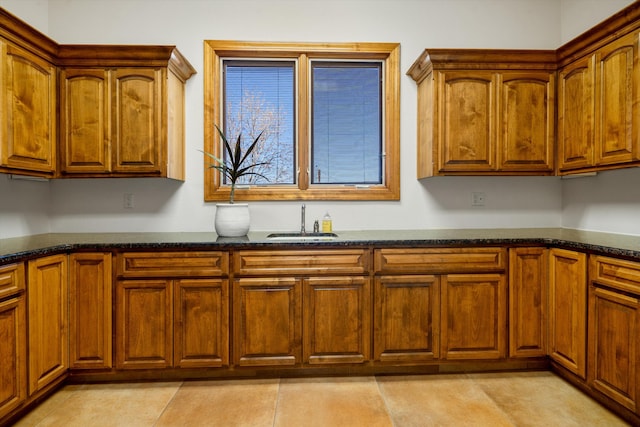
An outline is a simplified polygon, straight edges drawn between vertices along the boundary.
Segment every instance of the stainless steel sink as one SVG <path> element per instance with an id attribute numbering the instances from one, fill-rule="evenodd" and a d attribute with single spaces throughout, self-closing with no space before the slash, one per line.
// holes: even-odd
<path id="1" fill-rule="evenodd" d="M 268 235 L 267 239 L 271 240 L 286 241 L 328 241 L 333 240 L 339 236 L 334 233 L 330 233 L 316 232 L 312 233 L 290 232 L 287 233 L 273 233 Z"/>

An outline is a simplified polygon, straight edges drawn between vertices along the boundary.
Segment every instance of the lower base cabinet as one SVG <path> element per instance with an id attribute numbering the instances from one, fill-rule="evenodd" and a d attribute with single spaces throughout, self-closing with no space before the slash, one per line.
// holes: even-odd
<path id="1" fill-rule="evenodd" d="M 126 280 L 118 281 L 116 289 L 116 369 L 146 369 L 171 367 L 173 363 L 173 319 L 171 289 L 171 280 L 151 279 L 144 280 Z"/>
<path id="2" fill-rule="evenodd" d="M 112 367 L 112 312 L 113 308 L 112 295 L 112 253 L 81 253 L 70 254 L 69 271 L 70 315 L 70 339 L 69 348 L 71 369 L 108 369 Z"/>
<path id="3" fill-rule="evenodd" d="M 442 277 L 442 332 L 441 337 L 442 357 L 449 360 L 460 359 L 497 359 L 506 357 L 507 329 L 506 317 L 507 309 L 506 280 L 504 274 L 450 274 Z"/>
<path id="4" fill-rule="evenodd" d="M 22 405 L 27 397 L 27 376 L 26 343 L 25 298 L 23 294 L 0 303 L 0 358 L 0 419 Z"/>
<path id="5" fill-rule="evenodd" d="M 587 381 L 591 388 L 635 413 L 640 414 L 639 400 L 640 390 L 640 263 L 630 262 L 597 256 L 590 259 L 589 316 L 588 338 L 589 342 L 589 364 Z"/>
<path id="6" fill-rule="evenodd" d="M 28 279 L 27 283 L 28 313 L 29 394 L 31 395 L 51 384 L 66 374 L 69 365 L 68 346 L 68 261 L 66 253 L 35 259 L 28 262 Z"/>
<path id="7" fill-rule="evenodd" d="M 440 354 L 440 277 L 432 275 L 400 275 L 396 276 L 383 276 L 375 278 L 374 287 L 374 360 L 382 362 L 397 363 L 418 363 L 438 359 Z"/>
<path id="8" fill-rule="evenodd" d="M 301 321 L 302 317 L 301 294 L 301 280 L 292 277 L 270 278 L 242 278 L 234 280 L 233 291 L 233 343 L 234 364 L 240 366 L 293 366 L 301 363 Z"/>
<path id="9" fill-rule="evenodd" d="M 346 277 L 312 277 L 303 279 L 303 352 L 304 362 L 311 365 L 364 363 L 370 361 L 371 343 L 371 288 L 369 278 L 358 276 Z"/>
<path id="10" fill-rule="evenodd" d="M 548 323 L 547 319 L 548 291 L 548 249 L 541 247 L 520 247 L 509 249 L 509 282 L 508 286 L 509 302 L 509 357 L 516 358 L 543 357 L 547 356 L 547 337 Z"/>
<path id="11" fill-rule="evenodd" d="M 582 379 L 586 379 L 586 353 L 587 285 L 587 257 L 585 253 L 556 248 L 552 248 L 549 252 L 549 321 L 550 325 L 549 344 L 550 358 L 561 366 Z"/>
<path id="12" fill-rule="evenodd" d="M 116 369 L 159 369 L 173 367 L 188 368 L 228 366 L 228 279 L 181 279 L 169 280 L 151 279 L 118 281 L 116 289 Z"/>

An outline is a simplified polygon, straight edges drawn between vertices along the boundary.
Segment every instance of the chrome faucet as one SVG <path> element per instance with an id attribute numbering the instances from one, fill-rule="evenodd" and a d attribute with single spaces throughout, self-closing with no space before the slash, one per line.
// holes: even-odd
<path id="1" fill-rule="evenodd" d="M 306 207 L 304 203 L 303 202 L 301 209 L 301 228 L 300 233 L 302 234 L 306 234 L 305 225 L 305 213 Z"/>

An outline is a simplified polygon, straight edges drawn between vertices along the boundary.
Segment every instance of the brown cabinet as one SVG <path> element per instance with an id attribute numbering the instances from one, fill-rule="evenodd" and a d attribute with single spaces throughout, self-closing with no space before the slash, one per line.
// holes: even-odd
<path id="1" fill-rule="evenodd" d="M 69 348 L 71 369 L 96 369 L 112 367 L 112 286 L 112 253 L 89 253 L 79 252 L 70 255 L 69 264 L 69 279 L 70 311 L 69 316 L 70 330 L 70 343 Z"/>
<path id="2" fill-rule="evenodd" d="M 552 360 L 584 380 L 586 377 L 586 330 L 587 308 L 587 265 L 586 254 L 565 249 L 551 248 L 549 254 L 549 322 L 550 326 L 549 345 L 550 356 Z"/>
<path id="3" fill-rule="evenodd" d="M 382 362 L 399 363 L 421 362 L 440 358 L 440 277 L 435 275 L 385 275 L 375 278 L 374 287 L 374 359 Z"/>
<path id="4" fill-rule="evenodd" d="M 56 68 L 52 63 L 30 51 L 0 37 L 0 108 L 3 112 L 0 116 L 0 172 L 52 177 L 56 166 L 56 110 L 57 106 L 56 85 Z"/>
<path id="5" fill-rule="evenodd" d="M 195 71 L 176 49 L 170 46 L 129 46 L 125 48 L 100 45 L 87 47 L 73 46 L 61 46 L 60 60 L 63 65 L 60 72 L 60 125 L 61 131 L 60 170 L 61 176 L 158 176 L 184 180 L 184 86 L 186 81 Z"/>
<path id="6" fill-rule="evenodd" d="M 559 76 L 559 100 L 558 117 L 559 163 L 558 168 L 560 174 L 602 170 L 629 165 L 640 160 L 637 133 L 637 111 L 639 78 L 638 59 L 638 33 L 630 33 L 609 43 L 592 53 L 567 64 L 560 69 Z"/>
<path id="7" fill-rule="evenodd" d="M 240 366 L 360 363 L 370 360 L 371 344 L 371 287 L 368 275 L 370 263 L 368 251 L 360 249 L 316 249 L 310 250 L 246 250 L 235 252 L 233 256 L 234 273 L 233 334 L 234 362 Z"/>
<path id="8" fill-rule="evenodd" d="M 0 419 L 22 405 L 27 397 L 27 375 L 26 342 L 27 332 L 26 327 L 25 290 L 25 280 L 24 267 L 22 263 L 0 266 L 0 337 L 2 337 L 0 348 L 0 403 Z"/>
<path id="9" fill-rule="evenodd" d="M 263 277 L 261 278 L 235 278 L 233 288 L 233 361 L 236 366 L 288 366 L 299 365 L 302 360 L 302 314 L 301 281 L 293 277 Z"/>
<path id="10" fill-rule="evenodd" d="M 510 51 L 454 49 L 427 49 L 415 62 L 408 72 L 418 85 L 418 178 L 442 175 L 551 175 L 554 169 L 555 121 L 555 55 L 553 51 Z"/>
<path id="11" fill-rule="evenodd" d="M 361 363 L 370 361 L 371 345 L 371 287 L 369 278 L 361 276 L 350 277 L 330 276 L 328 277 L 311 277 L 304 279 L 303 288 L 303 356 L 306 363 L 313 365 L 339 363 Z"/>
<path id="12" fill-rule="evenodd" d="M 444 359 L 497 359 L 506 357 L 507 332 L 506 315 L 506 279 L 504 274 L 449 274 L 442 277 L 442 317 L 441 354 Z"/>
<path id="13" fill-rule="evenodd" d="M 220 251 L 195 252 L 134 252 L 118 254 L 115 308 L 115 345 L 116 369 L 130 369 L 180 367 L 215 367 L 228 365 L 228 253 Z"/>
<path id="14" fill-rule="evenodd" d="M 588 338 L 589 342 L 589 363 L 587 380 L 591 388 L 636 413 L 640 413 L 638 402 L 640 392 L 640 263 L 620 260 L 599 256 L 591 256 L 590 261 L 589 312 Z"/>
<path id="15" fill-rule="evenodd" d="M 506 319 L 507 296 L 506 291 L 506 253 L 503 248 L 479 248 L 378 249 L 374 253 L 375 270 L 376 274 L 374 294 L 374 360 L 411 363 L 418 363 L 438 358 L 453 359 L 489 359 L 505 357 L 507 328 Z"/>
<path id="16" fill-rule="evenodd" d="M 509 248 L 509 357 L 544 357 L 547 353 L 547 326 L 548 274 L 548 249 L 541 247 Z"/>
<path id="17" fill-rule="evenodd" d="M 68 356 L 69 339 L 68 338 L 68 260 L 66 254 L 48 256 L 28 261 L 28 278 L 27 287 L 28 305 L 29 393 L 33 394 L 59 379 L 66 374 L 69 365 Z"/>

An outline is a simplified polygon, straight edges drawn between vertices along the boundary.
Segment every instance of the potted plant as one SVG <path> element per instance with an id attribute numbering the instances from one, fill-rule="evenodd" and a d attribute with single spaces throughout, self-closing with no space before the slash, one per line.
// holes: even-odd
<path id="1" fill-rule="evenodd" d="M 236 183 L 243 176 L 253 175 L 261 177 L 268 181 L 267 177 L 253 170 L 256 167 L 267 164 L 267 162 L 249 163 L 249 157 L 256 147 L 263 133 L 260 133 L 243 153 L 241 142 L 243 137 L 239 134 L 233 147 L 224 133 L 219 127 L 215 125 L 227 155 L 226 159 L 218 157 L 208 152 L 202 152 L 214 161 L 209 167 L 217 170 L 230 181 L 230 194 L 229 203 L 220 203 L 216 205 L 215 224 L 216 233 L 222 237 L 238 237 L 246 235 L 250 227 L 250 218 L 248 204 L 244 203 L 236 204 L 234 200 Z"/>

